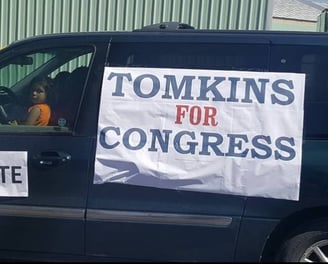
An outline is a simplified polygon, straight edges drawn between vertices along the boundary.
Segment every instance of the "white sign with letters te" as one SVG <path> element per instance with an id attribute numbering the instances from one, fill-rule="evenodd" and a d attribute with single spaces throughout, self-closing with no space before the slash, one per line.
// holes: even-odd
<path id="1" fill-rule="evenodd" d="M 0 188 L 0 196 L 23 197 L 28 197 L 28 181 L 27 158 L 27 152 L 23 151 L 0 151 L 0 174 L 1 172 L 0 181 L 1 181 Z"/>
<path id="2" fill-rule="evenodd" d="M 288 73 L 179 69 L 106 67 L 103 80 L 99 118 L 94 184 L 109 182 L 172 189 L 250 196 L 266 197 L 293 200 L 298 200 L 299 196 L 302 150 L 303 114 L 305 74 Z"/>

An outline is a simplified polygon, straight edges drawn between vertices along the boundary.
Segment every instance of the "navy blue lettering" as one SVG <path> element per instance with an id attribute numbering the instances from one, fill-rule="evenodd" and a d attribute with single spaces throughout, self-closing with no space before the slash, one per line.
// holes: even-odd
<path id="1" fill-rule="evenodd" d="M 195 139 L 195 133 L 193 132 L 186 131 L 182 131 L 178 133 L 177 134 L 174 138 L 174 147 L 176 151 L 182 154 L 195 154 L 195 149 L 198 144 L 199 143 L 193 142 L 187 142 L 187 145 L 190 147 L 186 149 L 185 150 L 181 148 L 181 139 L 182 137 L 187 135 L 188 136 L 192 139 Z"/>
<path id="2" fill-rule="evenodd" d="M 296 153 L 294 149 L 290 147 L 291 146 L 295 146 L 294 138 L 290 137 L 291 138 L 285 137 L 281 137 L 277 139 L 275 143 L 276 147 L 280 150 L 288 153 L 288 156 L 282 156 L 282 155 L 277 149 L 275 152 L 275 159 L 277 160 L 281 160 L 288 161 L 294 159 L 296 155 Z M 289 145 L 282 144 L 284 140 Z"/>
<path id="3" fill-rule="evenodd" d="M 159 150 L 155 147 L 156 143 L 157 140 L 161 148 L 162 152 L 167 153 L 168 151 L 169 140 L 169 136 L 172 132 L 172 130 L 163 130 L 162 132 L 164 133 L 165 139 L 163 139 L 163 136 L 160 130 L 156 129 L 150 129 L 151 135 L 152 133 L 151 147 L 147 149 L 150 151 L 155 151 Z"/>
<path id="4" fill-rule="evenodd" d="M 200 134 L 202 135 L 203 139 L 202 150 L 198 153 L 201 155 L 210 155 L 209 146 L 213 150 L 217 157 L 218 156 L 224 156 L 224 152 L 223 154 L 218 147 L 223 141 L 223 137 L 219 134 L 215 133 L 201 132 Z M 210 139 L 210 138 L 215 139 L 215 140 L 211 142 Z"/>
<path id="5" fill-rule="evenodd" d="M 257 135 L 252 139 L 252 143 L 254 147 L 263 151 L 264 151 L 264 154 L 261 154 L 256 151 L 256 149 L 251 149 L 251 154 L 252 158 L 265 159 L 269 158 L 272 154 L 272 150 L 271 149 L 267 144 L 271 145 L 271 138 L 268 136 L 261 135 Z M 261 143 L 262 139 L 266 144 Z"/>
<path id="6" fill-rule="evenodd" d="M 285 100 L 281 100 L 274 94 L 271 95 L 271 98 L 272 104 L 288 105 L 292 103 L 294 100 L 294 95 L 290 90 L 294 89 L 293 81 L 289 80 L 280 79 L 273 82 L 272 87 L 273 91 L 277 93 L 286 97 Z M 283 84 L 283 86 L 280 85 Z"/>
<path id="7" fill-rule="evenodd" d="M 240 80 L 240 78 L 230 77 L 227 79 L 232 82 L 231 83 L 230 97 L 228 98 L 227 99 L 228 102 L 237 102 L 240 101 L 236 98 L 237 94 L 237 84 Z"/>
<path id="8" fill-rule="evenodd" d="M 217 88 L 217 84 L 218 85 L 226 79 L 225 77 L 215 77 L 214 80 L 215 80 L 212 84 L 208 85 L 208 81 L 212 78 L 204 76 L 201 76 L 197 78 L 200 80 L 201 80 L 200 93 L 199 97 L 197 97 L 197 100 L 209 101 L 209 97 L 207 95 L 208 92 L 212 92 L 214 96 L 213 101 L 225 101 L 225 99 L 220 93 Z"/>
<path id="9" fill-rule="evenodd" d="M 158 78 L 154 75 L 150 74 L 145 74 L 138 76 L 135 80 L 133 84 L 134 92 L 135 90 L 136 95 L 142 98 L 149 98 L 153 97 L 159 92 L 160 88 L 160 82 Z M 142 92 L 141 84 L 144 79 L 146 79 L 146 78 L 150 79 L 152 82 L 152 87 L 147 87 L 147 89 L 151 88 L 150 92 L 146 93 Z"/>
<path id="10" fill-rule="evenodd" d="M 124 133 L 123 138 L 123 144 L 127 149 L 134 150 L 138 150 L 144 147 L 147 139 L 146 134 L 142 129 L 136 128 L 131 128 Z M 140 134 L 139 135 L 139 142 L 133 142 L 137 144 L 134 146 L 131 145 L 130 140 L 130 136 L 134 133 Z"/>
<path id="11" fill-rule="evenodd" d="M 115 93 L 114 91 L 112 94 L 114 96 L 119 96 L 123 97 L 125 95 L 122 91 L 123 87 L 123 79 L 124 77 L 128 79 L 128 81 L 131 81 L 132 79 L 131 74 L 127 73 L 117 73 L 111 72 L 108 78 L 108 80 L 110 80 L 115 77 L 117 78 L 116 81 Z"/>
<path id="12" fill-rule="evenodd" d="M 230 138 L 229 145 L 229 149 L 227 154 L 226 152 L 226 156 L 242 157 L 246 157 L 247 153 L 248 153 L 249 149 L 246 149 L 242 152 L 238 152 L 240 153 L 235 152 L 235 149 L 242 150 L 242 141 L 246 142 L 247 144 L 248 140 L 247 135 L 235 134 L 228 134 L 226 135 Z"/>
<path id="13" fill-rule="evenodd" d="M 259 103 L 264 104 L 265 100 L 265 97 L 266 85 L 269 81 L 269 79 L 259 79 L 256 81 L 260 82 L 261 86 L 260 88 L 259 88 L 255 79 L 247 78 L 243 78 L 243 82 L 244 80 L 246 82 L 245 91 L 245 98 L 241 100 L 242 102 L 247 103 L 251 103 L 253 102 L 251 98 L 250 91 L 252 90 L 256 98 Z"/>
<path id="14" fill-rule="evenodd" d="M 172 95 L 170 95 L 170 88 L 172 88 L 173 95 L 174 99 L 179 99 L 181 95 L 181 99 L 188 100 L 192 100 L 194 99 L 191 94 L 192 89 L 192 80 L 195 79 L 195 76 L 184 76 L 181 82 L 178 87 L 176 79 L 174 75 L 164 75 L 164 78 L 166 78 L 166 85 L 165 94 L 161 97 L 167 99 L 172 99 Z M 184 94 L 182 97 L 181 94 L 184 90 Z"/>
<path id="15" fill-rule="evenodd" d="M 120 129 L 117 127 L 107 127 L 103 129 L 100 132 L 99 138 L 99 142 L 102 147 L 106 149 L 112 149 L 116 147 L 121 143 L 117 142 L 111 145 L 106 142 L 106 133 L 110 131 L 114 131 L 116 135 L 120 135 Z"/>

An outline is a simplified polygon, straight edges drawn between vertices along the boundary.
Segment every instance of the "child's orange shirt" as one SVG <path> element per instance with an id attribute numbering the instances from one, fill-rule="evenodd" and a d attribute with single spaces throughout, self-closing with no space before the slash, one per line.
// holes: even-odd
<path id="1" fill-rule="evenodd" d="M 36 121 L 34 125 L 40 126 L 44 126 L 48 125 L 50 118 L 51 114 L 51 110 L 48 104 L 36 104 L 32 106 L 28 109 L 28 113 L 29 112 L 34 108 L 36 107 L 40 109 L 40 115 L 38 119 Z"/>

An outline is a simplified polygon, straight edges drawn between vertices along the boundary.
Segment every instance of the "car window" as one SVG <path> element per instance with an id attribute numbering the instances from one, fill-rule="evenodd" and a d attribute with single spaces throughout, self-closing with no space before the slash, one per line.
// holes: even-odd
<path id="1" fill-rule="evenodd" d="M 113 66 L 138 67 L 171 68 L 202 69 L 229 70 L 258 71 L 267 71 L 268 63 L 268 46 L 261 44 L 254 44 L 250 45 L 229 43 L 224 44 L 216 43 L 188 43 L 151 43 L 112 43 L 108 61 L 107 64 Z"/>
<path id="2" fill-rule="evenodd" d="M 17 83 L 37 69 L 41 66 L 45 64 L 55 56 L 47 51 L 42 53 L 37 53 L 19 56 L 12 59 L 12 60 L 8 61 L 6 66 L 0 68 L 0 86 L 12 87 Z"/>
<path id="3" fill-rule="evenodd" d="M 305 138 L 328 138 L 328 123 L 324 113 L 328 111 L 328 76 L 326 71 L 328 64 L 328 47 L 320 46 L 285 45 L 272 45 L 270 64 L 271 71 L 286 72 L 305 73 L 306 79 L 305 86 L 304 119 L 304 130 Z"/>
<path id="4" fill-rule="evenodd" d="M 0 63 L 0 132 L 71 132 L 73 128 L 80 102 L 82 93 L 87 76 L 93 52 L 93 48 L 89 47 L 70 47 L 66 48 L 59 48 L 39 50 L 32 52 L 20 54 L 10 58 Z M 32 98 L 39 95 L 33 95 L 32 87 L 36 81 L 40 81 L 40 79 L 46 79 L 48 86 L 41 91 L 45 93 L 44 102 L 39 101 L 36 108 L 32 107 L 40 99 Z M 27 122 L 33 111 L 37 112 L 36 118 L 48 120 L 44 122 Z M 42 108 L 44 104 L 49 106 L 46 111 Z M 49 112 L 45 117 L 44 112 Z M 52 98 L 50 103 L 50 92 Z M 44 90 L 49 88 L 49 92 Z"/>

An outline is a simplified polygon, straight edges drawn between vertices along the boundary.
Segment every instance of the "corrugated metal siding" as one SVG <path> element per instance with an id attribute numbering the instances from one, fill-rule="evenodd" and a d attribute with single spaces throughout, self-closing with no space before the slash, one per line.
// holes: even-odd
<path id="1" fill-rule="evenodd" d="M 317 31 L 322 32 L 327 32 L 328 30 L 328 9 L 326 9 L 322 11 L 318 18 L 317 23 Z"/>
<path id="2" fill-rule="evenodd" d="M 100 31 L 120 31 L 137 29 L 150 24 L 166 21 L 177 21 L 189 24 L 198 29 L 266 29 L 266 19 L 269 2 L 270 0 L 0 0 L 0 47 L 4 46 L 13 41 L 30 36 L 48 33 L 67 32 Z"/>

